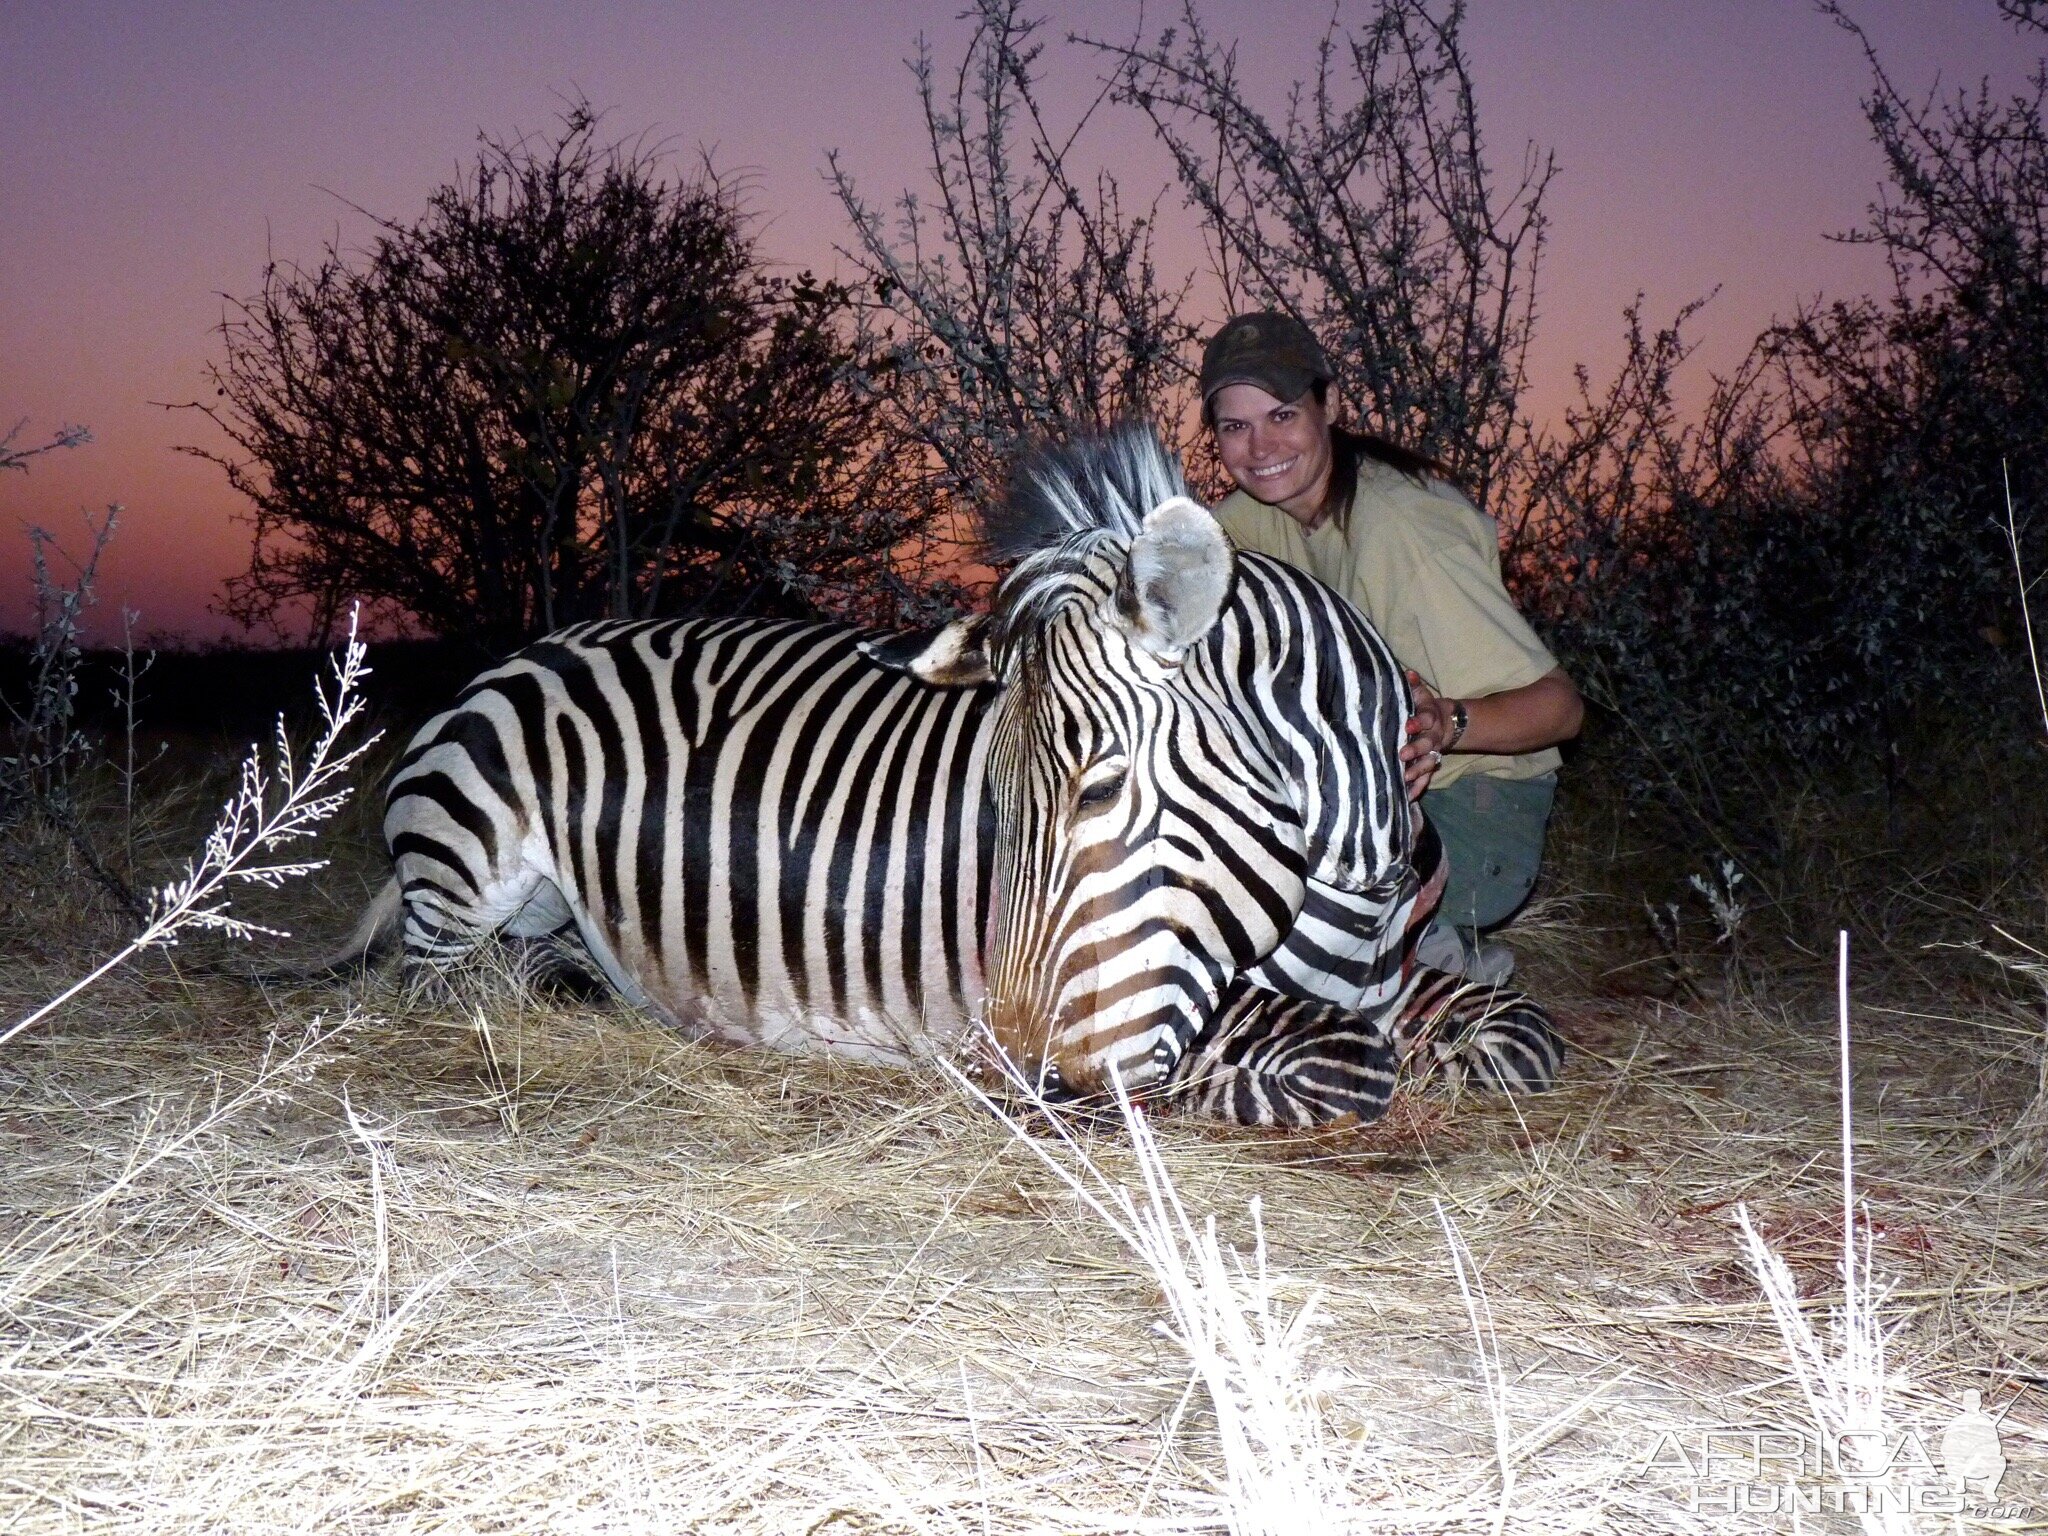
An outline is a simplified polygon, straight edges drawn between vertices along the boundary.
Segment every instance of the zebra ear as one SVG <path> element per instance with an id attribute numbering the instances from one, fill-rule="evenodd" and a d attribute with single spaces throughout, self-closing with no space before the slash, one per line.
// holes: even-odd
<path id="1" fill-rule="evenodd" d="M 887 669 L 907 673 L 931 685 L 949 687 L 970 686 L 995 680 L 983 643 L 986 615 L 971 615 L 936 629 L 861 641 L 859 647 L 863 654 Z"/>
<path id="2" fill-rule="evenodd" d="M 1185 651 L 1215 624 L 1229 595 L 1235 567 L 1232 546 L 1212 514 L 1188 497 L 1173 497 L 1150 511 L 1134 543 L 1116 595 L 1116 621 L 1136 646 L 1166 661 L 1178 663 Z"/>

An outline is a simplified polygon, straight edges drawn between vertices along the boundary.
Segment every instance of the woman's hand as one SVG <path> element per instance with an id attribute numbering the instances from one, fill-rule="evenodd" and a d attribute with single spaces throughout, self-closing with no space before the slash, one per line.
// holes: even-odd
<path id="1" fill-rule="evenodd" d="M 1415 801 L 1426 790 L 1456 729 L 1453 702 L 1440 696 L 1412 669 L 1406 669 L 1406 675 L 1413 696 L 1415 712 L 1406 723 L 1407 741 L 1400 751 L 1408 800 Z"/>
<path id="2" fill-rule="evenodd" d="M 1571 739 L 1581 727 L 1585 707 L 1574 685 L 1560 668 L 1524 686 L 1464 700 L 1468 724 L 1461 734 L 1456 727 L 1457 701 L 1438 695 L 1413 669 L 1406 671 L 1416 709 L 1406 726 L 1408 738 L 1400 753 L 1409 799 L 1414 800 L 1427 788 L 1446 751 L 1514 755 L 1534 751 Z"/>

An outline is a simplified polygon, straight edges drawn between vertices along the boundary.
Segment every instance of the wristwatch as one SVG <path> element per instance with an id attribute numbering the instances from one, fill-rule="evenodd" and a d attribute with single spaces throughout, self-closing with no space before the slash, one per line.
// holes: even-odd
<path id="1" fill-rule="evenodd" d="M 1467 731 L 1469 724 L 1469 714 L 1466 704 L 1461 700 L 1452 700 L 1451 705 L 1453 720 L 1453 728 L 1442 749 L 1446 752 L 1453 750 Z"/>

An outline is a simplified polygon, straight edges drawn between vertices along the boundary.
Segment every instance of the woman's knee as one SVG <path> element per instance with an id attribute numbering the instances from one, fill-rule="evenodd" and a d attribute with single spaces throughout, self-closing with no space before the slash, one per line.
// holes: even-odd
<path id="1" fill-rule="evenodd" d="M 1424 806 L 1441 835 L 1449 868 L 1441 915 L 1461 927 L 1488 928 L 1506 920 L 1527 900 L 1540 870 L 1548 819 L 1555 791 L 1554 774 L 1526 781 L 1501 780 L 1489 775 L 1471 775 L 1425 797 Z"/>

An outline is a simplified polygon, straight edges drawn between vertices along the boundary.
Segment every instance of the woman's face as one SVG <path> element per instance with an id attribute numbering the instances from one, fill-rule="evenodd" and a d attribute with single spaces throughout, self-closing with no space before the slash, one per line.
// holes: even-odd
<path id="1" fill-rule="evenodd" d="M 1211 398 L 1211 416 L 1222 462 L 1237 485 L 1259 502 L 1280 507 L 1308 527 L 1319 520 L 1331 473 L 1332 447 L 1326 410 L 1311 391 L 1291 402 L 1283 402 L 1256 385 L 1241 383 L 1225 386 Z"/>

